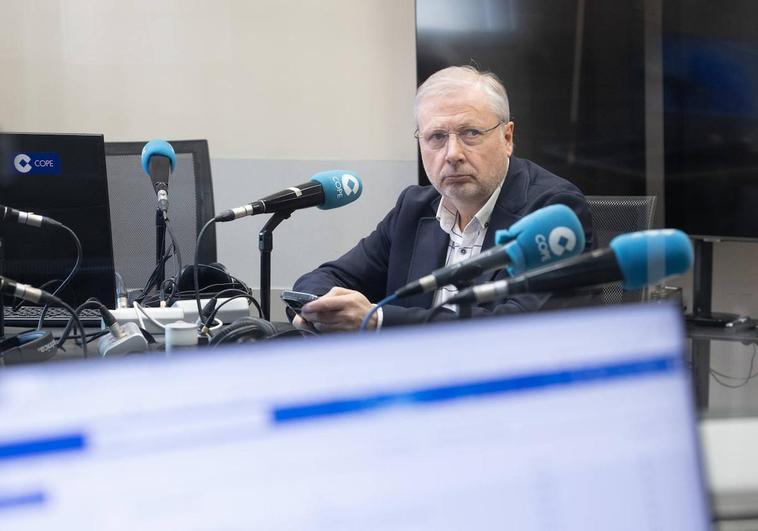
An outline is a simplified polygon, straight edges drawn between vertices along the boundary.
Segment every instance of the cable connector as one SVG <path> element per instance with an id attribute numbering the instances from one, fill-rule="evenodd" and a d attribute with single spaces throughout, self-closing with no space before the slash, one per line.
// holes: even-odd
<path id="1" fill-rule="evenodd" d="M 103 305 L 99 305 L 98 308 L 102 319 L 105 325 L 110 331 L 111 334 L 117 339 L 123 338 L 126 334 L 124 330 L 118 322 L 112 313 Z"/>
<path id="2" fill-rule="evenodd" d="M 104 336 L 98 341 L 98 352 L 102 357 L 134 353 L 143 352 L 148 350 L 148 343 L 136 324 L 137 323 L 131 322 L 124 323 L 123 327 L 116 322 L 115 324 L 121 332 L 121 336 L 117 337 L 110 326 L 111 333 Z"/>

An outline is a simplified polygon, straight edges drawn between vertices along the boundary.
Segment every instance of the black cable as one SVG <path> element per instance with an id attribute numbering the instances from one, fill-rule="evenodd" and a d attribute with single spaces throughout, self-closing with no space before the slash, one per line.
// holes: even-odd
<path id="1" fill-rule="evenodd" d="M 425 324 L 429 323 L 436 314 L 441 313 L 441 310 L 445 310 L 450 311 L 447 307 L 446 309 L 443 303 L 431 309 L 430 313 L 427 315 L 423 322 Z"/>
<path id="2" fill-rule="evenodd" d="M 157 285 L 161 272 L 165 270 L 165 265 L 169 258 L 174 257 L 175 262 L 175 270 L 174 277 L 178 278 L 181 273 L 182 262 L 181 257 L 181 252 L 170 225 L 170 221 L 165 208 L 161 208 L 159 200 L 158 208 L 163 211 L 163 225 L 168 233 L 171 240 L 171 244 L 164 252 L 158 261 L 145 286 L 134 300 L 139 303 L 142 304 L 152 288 L 155 287 L 160 291 L 164 289 L 163 284 Z M 170 306 L 173 301 L 176 287 L 174 288 L 169 296 L 167 305 Z M 162 298 L 159 300 L 166 300 Z"/>
<path id="3" fill-rule="evenodd" d="M 265 338 L 265 340 L 269 340 L 278 338 L 283 337 L 301 337 L 312 336 L 319 337 L 319 334 L 310 330 L 294 328 L 292 329 L 284 330 L 272 335 Z"/>
<path id="4" fill-rule="evenodd" d="M 76 260 L 72 269 L 68 275 L 63 281 L 50 295 L 56 296 L 61 293 L 79 271 L 83 254 L 80 240 L 74 231 L 62 223 L 58 223 L 58 227 L 68 232 L 73 239 L 75 243 L 77 255 Z M 45 304 L 40 315 L 37 326 L 37 331 L 42 328 L 45 316 L 49 305 Z"/>
<path id="5" fill-rule="evenodd" d="M 262 309 L 259 303 L 256 298 L 252 295 L 251 290 L 242 290 L 235 288 L 226 288 L 216 294 L 211 298 L 218 300 L 218 299 L 227 295 L 235 295 L 246 296 L 249 301 L 252 302 L 258 312 L 260 319 L 263 315 Z M 225 304 L 230 301 L 224 301 L 216 310 Z"/>
<path id="6" fill-rule="evenodd" d="M 202 325 L 206 328 L 213 323 L 218 312 L 222 307 L 233 300 L 240 298 L 246 298 L 254 303 L 258 310 L 259 314 L 259 318 L 262 318 L 262 312 L 260 307 L 254 297 L 248 294 L 244 293 L 242 294 L 238 294 L 231 297 L 224 301 L 216 307 L 211 312 Z M 214 300 L 218 300 L 221 296 L 222 291 L 220 294 L 213 298 Z M 223 291 L 229 291 L 228 289 Z"/>
<path id="7" fill-rule="evenodd" d="M 221 267 L 218 267 L 211 264 L 207 264 L 203 266 L 205 267 L 222 273 L 228 277 L 232 280 L 232 288 L 234 288 L 236 284 L 240 284 L 245 292 L 246 291 L 252 295 L 252 290 L 245 282 L 231 274 Z M 215 285 L 220 285 L 219 283 Z"/>
<path id="8" fill-rule="evenodd" d="M 242 284 L 240 288 L 232 288 L 237 282 L 232 283 L 218 283 L 205 286 L 200 289 L 201 294 L 207 291 L 215 295 L 217 293 L 215 290 L 220 287 L 223 289 L 235 289 L 242 293 L 246 293 L 250 294 L 251 290 Z M 142 306 L 149 306 L 155 303 L 159 302 L 159 298 L 153 295 L 151 298 L 145 299 Z M 187 295 L 194 297 L 194 289 L 177 292 L 176 295 L 180 298 Z"/>
<path id="9" fill-rule="evenodd" d="M 748 384 L 752 379 L 758 376 L 758 371 L 753 372 L 756 356 L 758 353 L 758 348 L 754 343 L 753 348 L 753 352 L 747 372 L 748 376 L 742 377 L 736 377 L 722 373 L 713 369 L 709 369 L 712 376 L 716 382 L 725 387 L 733 389 L 741 388 Z M 730 384 L 719 379 L 718 377 L 742 382 L 738 384 Z"/>
<path id="10" fill-rule="evenodd" d="M 106 335 L 110 333 L 110 331 L 106 329 L 104 330 L 100 330 L 96 332 L 88 334 L 87 334 L 86 338 L 87 336 L 86 342 L 89 343 Z"/>
<path id="11" fill-rule="evenodd" d="M 172 243 L 158 261 L 154 268 L 145 285 L 140 291 L 140 294 L 133 299 L 141 304 L 152 289 L 156 286 L 158 278 L 160 275 L 160 271 L 164 270 L 166 262 L 173 256 L 172 251 L 174 251 L 174 244 L 172 240 Z"/>
<path id="12" fill-rule="evenodd" d="M 168 219 L 166 219 L 166 228 L 169 235 L 174 253 L 175 263 L 175 275 L 181 271 L 182 265 L 181 251 L 172 230 Z"/>
<path id="13" fill-rule="evenodd" d="M 73 321 L 79 330 L 82 338 L 86 336 L 85 330 L 78 316 L 78 312 L 65 302 L 52 294 L 48 294 L 49 297 L 55 305 L 61 306 L 71 314 L 71 318 L 69 322 Z M 83 339 L 82 347 L 82 353 L 84 358 L 88 358 L 87 343 Z M 60 348 L 60 344 L 56 344 L 56 348 Z"/>
<path id="14" fill-rule="evenodd" d="M 215 223 L 215 218 L 212 218 L 204 224 L 197 237 L 194 255 L 193 272 L 194 291 L 198 312 L 198 316 L 200 316 L 202 312 L 202 306 L 200 298 L 199 285 L 199 280 L 198 267 L 200 243 L 204 234 L 208 227 Z"/>
<path id="15" fill-rule="evenodd" d="M 93 306 L 97 307 L 100 311 L 102 315 L 112 315 L 109 309 L 98 300 L 94 298 L 89 298 L 74 310 L 77 322 L 78 320 L 78 313 L 85 308 Z M 70 334 L 73 321 L 72 317 L 67 323 L 56 345 L 59 349 L 67 339 Z M 82 338 L 86 336 L 82 327 L 81 331 L 82 333 Z"/>
<path id="16" fill-rule="evenodd" d="M 87 343 L 90 343 L 95 340 L 110 332 L 107 330 L 103 329 L 93 332 L 87 333 L 85 337 L 86 337 Z M 76 335 L 70 334 L 68 335 L 67 340 L 70 339 L 81 341 L 78 331 Z M 61 336 L 54 336 L 54 340 L 57 341 L 59 340 Z M 77 341 L 77 345 L 79 344 Z"/>

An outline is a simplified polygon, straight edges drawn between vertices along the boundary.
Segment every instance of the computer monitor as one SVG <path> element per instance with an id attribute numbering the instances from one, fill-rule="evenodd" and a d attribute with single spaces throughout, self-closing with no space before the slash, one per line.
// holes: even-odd
<path id="1" fill-rule="evenodd" d="M 17 209 L 51 217 L 71 228 L 81 241 L 83 256 L 80 271 L 60 297 L 73 306 L 77 306 L 90 297 L 95 297 L 109 307 L 115 307 L 115 284 L 107 181 L 103 135 L 49 134 L 20 134 L 0 133 L 0 203 Z M 50 281 L 62 281 L 70 273 L 76 258 L 75 242 L 64 230 L 42 229 L 7 222 L 0 224 L 0 237 L 4 240 L 5 252 L 2 274 L 13 280 L 39 287 Z M 46 289 L 52 292 L 58 284 L 54 282 Z"/>
<path id="2" fill-rule="evenodd" d="M 64 365 L 14 368 L 3 373 L 0 398 L 0 525 L 3 531 L 45 529 L 406 529 L 631 530 L 704 531 L 709 529 L 709 512 L 703 486 L 689 376 L 684 362 L 681 315 L 672 307 L 628 305 L 389 330 L 376 334 L 269 341 L 165 358 L 131 358 L 114 363 L 71 362 Z"/>

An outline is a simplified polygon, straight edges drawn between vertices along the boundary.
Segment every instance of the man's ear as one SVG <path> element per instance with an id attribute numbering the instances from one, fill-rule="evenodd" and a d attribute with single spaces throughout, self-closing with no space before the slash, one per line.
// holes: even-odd
<path id="1" fill-rule="evenodd" d="M 507 148 L 507 154 L 509 157 L 512 155 L 514 147 L 514 135 L 515 125 L 513 121 L 511 121 L 503 125 L 503 135 L 506 142 Z"/>

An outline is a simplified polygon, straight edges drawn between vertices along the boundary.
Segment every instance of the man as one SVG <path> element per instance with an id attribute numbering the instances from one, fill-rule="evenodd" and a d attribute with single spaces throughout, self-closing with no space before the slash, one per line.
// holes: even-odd
<path id="1" fill-rule="evenodd" d="M 311 327 L 323 332 L 357 329 L 374 304 L 404 285 L 436 269 L 471 257 L 492 246 L 495 230 L 507 228 L 527 214 L 551 204 L 564 203 L 577 213 L 585 229 L 587 250 L 593 246 L 591 216 L 585 198 L 575 186 L 527 160 L 512 157 L 514 128 L 505 89 L 495 75 L 464 66 L 446 68 L 430 76 L 417 91 L 415 106 L 417 132 L 423 164 L 432 186 L 412 186 L 403 191 L 396 205 L 379 224 L 374 232 L 337 260 L 324 264 L 295 283 L 294 289 L 324 296 L 304 306 L 292 323 L 299 327 Z M 370 328 L 424 322 L 430 314 L 429 308 L 442 303 L 456 290 L 446 287 L 436 292 L 401 299 L 375 313 L 369 323 Z M 475 308 L 473 314 L 524 312 L 538 309 L 548 300 L 546 296 L 518 295 L 498 304 Z M 482 282 L 504 277 L 504 271 L 481 276 L 477 281 Z M 452 318 L 452 311 L 441 313 L 440 318 Z"/>

